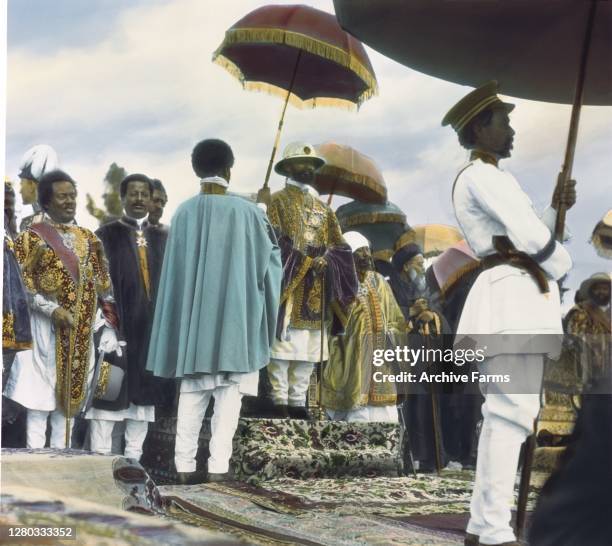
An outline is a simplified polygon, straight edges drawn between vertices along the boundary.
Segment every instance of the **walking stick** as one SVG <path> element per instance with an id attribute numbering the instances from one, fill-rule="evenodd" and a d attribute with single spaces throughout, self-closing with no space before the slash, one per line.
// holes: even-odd
<path id="1" fill-rule="evenodd" d="M 536 446 L 536 438 L 539 415 L 534 419 L 533 432 L 526 440 L 525 445 L 524 458 L 519 485 L 519 491 L 517 504 L 516 525 L 516 537 L 520 540 L 525 526 L 527 502 L 532 469 Z M 543 402 L 543 381 L 540 390 L 540 409 L 542 408 Z"/>
<path id="2" fill-rule="evenodd" d="M 438 423 L 438 417 L 439 419 L 438 411 L 437 402 L 438 404 L 437 396 L 435 390 L 435 384 L 431 384 L 431 395 L 432 411 L 433 427 L 434 445 L 436 464 L 436 470 L 438 475 L 442 474 L 441 473 L 442 467 L 440 445 L 441 444 L 440 437 L 440 433 Z"/>
<path id="3" fill-rule="evenodd" d="M 325 272 L 323 271 L 321 275 L 321 336 L 320 349 L 320 362 L 317 367 L 316 380 L 316 405 L 318 416 L 317 415 L 318 420 L 323 420 L 323 409 L 321 405 L 321 389 L 322 373 L 324 362 L 324 343 L 326 342 L 325 329 Z"/>
<path id="4" fill-rule="evenodd" d="M 434 447 L 437 474 L 440 475 L 442 470 L 441 451 L 441 437 L 439 427 L 438 402 L 437 395 L 435 389 L 435 384 L 431 384 L 430 389 L 430 393 L 432 413 L 432 423 Z M 429 331 L 424 333 L 426 347 L 429 349 L 430 345 Z"/>
<path id="5" fill-rule="evenodd" d="M 405 445 L 411 465 L 413 477 L 417 479 L 417 472 L 416 474 L 415 464 L 410 437 L 405 414 L 404 415 L 404 410 L 408 410 L 405 400 L 401 405 L 399 411 L 401 427 L 403 432 L 401 446 Z M 402 463 L 404 459 L 402 456 Z"/>
<path id="6" fill-rule="evenodd" d="M 69 349 L 66 373 L 65 386 L 65 394 L 66 398 L 65 403 L 65 449 L 69 449 L 70 445 L 71 428 L 70 417 L 71 396 L 72 378 L 71 379 L 72 371 L 72 360 L 74 352 L 74 329 L 69 329 Z"/>

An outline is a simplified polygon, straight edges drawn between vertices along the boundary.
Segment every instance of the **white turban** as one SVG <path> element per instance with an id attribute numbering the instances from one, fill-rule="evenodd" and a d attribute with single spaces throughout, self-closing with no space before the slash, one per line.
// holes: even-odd
<path id="1" fill-rule="evenodd" d="M 31 148 L 23 155 L 20 166 L 21 171 L 19 177 L 24 178 L 32 179 L 38 181 L 44 174 L 49 172 L 58 168 L 58 158 L 54 149 L 50 145 L 41 144 Z"/>
<path id="2" fill-rule="evenodd" d="M 366 247 L 370 248 L 370 244 L 367 238 L 360 233 L 356 231 L 350 231 L 343 234 L 344 239 L 351 248 L 352 252 L 354 252 L 360 248 Z"/>

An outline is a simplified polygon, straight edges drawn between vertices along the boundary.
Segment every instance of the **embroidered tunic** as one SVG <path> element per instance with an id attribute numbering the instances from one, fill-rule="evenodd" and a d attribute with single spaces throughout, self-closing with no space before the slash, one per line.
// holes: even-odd
<path id="1" fill-rule="evenodd" d="M 277 342 L 272 349 L 272 357 L 281 359 L 288 355 L 286 347 L 290 337 L 305 340 L 296 332 L 287 336 L 288 329 L 313 331 L 315 338 L 321 330 L 321 276 L 317 275 L 312 267 L 314 259 L 321 256 L 326 259 L 328 265 L 325 274 L 325 302 L 336 308 L 345 306 L 353 299 L 357 289 L 357 281 L 350 249 L 343 239 L 340 227 L 334 212 L 316 196 L 316 192 L 303 185 L 290 181 L 284 189 L 273 194 L 268 211 L 268 216 L 278 235 L 283 265 L 283 280 L 277 327 Z M 320 342 L 316 340 L 305 344 L 314 347 L 318 356 Z M 309 355 L 299 355 L 295 360 L 310 360 Z"/>
<path id="2" fill-rule="evenodd" d="M 359 287 L 356 298 L 347 311 L 348 318 L 345 335 L 330 337 L 330 356 L 322 377 L 322 405 L 328 409 L 337 410 L 351 410 L 361 406 L 376 406 L 395 405 L 397 398 L 394 383 L 372 381 L 373 372 L 391 373 L 391 366 L 387 364 L 380 367 L 373 366 L 373 351 L 391 348 L 401 343 L 400 337 L 405 330 L 404 318 L 389 285 L 381 275 L 370 270 Z"/>

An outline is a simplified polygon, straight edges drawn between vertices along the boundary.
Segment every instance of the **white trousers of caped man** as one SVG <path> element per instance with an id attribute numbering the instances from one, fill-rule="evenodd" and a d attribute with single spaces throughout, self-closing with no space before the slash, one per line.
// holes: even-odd
<path id="1" fill-rule="evenodd" d="M 510 525 L 518 463 L 522 443 L 533 431 L 533 426 L 540 409 L 540 393 L 509 393 L 497 384 L 481 384 L 481 389 L 485 398 L 482 408 L 483 422 L 479 438 L 476 473 L 470 508 L 470 518 L 466 532 L 478 535 L 480 544 L 485 545 L 498 544 L 516 540 L 514 532 Z M 485 359 L 478 367 L 481 372 L 505 374 L 511 373 L 531 376 L 528 381 L 520 381 L 524 385 L 541 385 L 544 357 L 538 354 L 519 354 L 517 355 L 500 355 Z"/>
<path id="2" fill-rule="evenodd" d="M 27 409 L 26 442 L 26 447 L 31 449 L 40 448 L 44 448 L 46 439 L 46 434 L 48 417 L 50 416 L 51 433 L 50 438 L 50 448 L 64 449 L 66 446 L 66 421 L 65 416 L 58 410 L 50 411 Z M 70 436 L 74 425 L 74 418 L 70 419 Z"/>
<path id="3" fill-rule="evenodd" d="M 212 398 L 214 398 L 214 411 L 211 421 L 211 437 L 209 445 L 210 454 L 207 467 L 209 473 L 225 473 L 229 471 L 229 463 L 232 453 L 232 441 L 237 428 L 241 405 L 242 394 L 238 382 L 205 390 L 199 390 L 187 392 L 181 389 L 178 406 L 175 451 L 175 463 L 177 472 L 187 473 L 196 471 L 196 457 L 198 446 L 198 439 L 207 408 Z"/>

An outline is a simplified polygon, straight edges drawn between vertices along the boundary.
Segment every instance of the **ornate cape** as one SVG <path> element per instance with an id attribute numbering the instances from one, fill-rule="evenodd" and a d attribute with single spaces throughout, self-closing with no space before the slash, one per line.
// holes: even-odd
<path id="1" fill-rule="evenodd" d="M 289 325 L 294 328 L 305 329 L 321 329 L 321 277 L 317 275 L 311 267 L 315 257 L 324 256 L 328 264 L 325 277 L 326 283 L 326 303 L 336 303 L 343 307 L 349 304 L 355 295 L 358 285 L 351 251 L 344 241 L 335 213 L 317 197 L 288 184 L 284 189 L 273 194 L 268 211 L 268 216 L 273 227 L 277 231 L 283 266 L 283 275 L 281 301 L 276 335 L 280 337 L 287 301 L 292 297 L 293 303 Z"/>
<path id="2" fill-rule="evenodd" d="M 404 318 L 388 284 L 382 276 L 370 270 L 360 285 L 356 298 L 349 308 L 345 335 L 330 337 L 330 355 L 322 377 L 322 403 L 324 407 L 336 410 L 349 410 L 363 405 L 380 406 L 396 404 L 397 395 L 394 383 L 372 381 L 373 373 L 379 370 L 384 373 L 391 373 L 391 367 L 386 364 L 377 369 L 373 365 L 373 351 L 390 348 L 399 342 L 399 337 L 405 330 Z"/>
<path id="3" fill-rule="evenodd" d="M 73 329 L 56 329 L 56 354 L 57 376 L 56 391 L 59 407 L 66 408 L 66 370 L 71 363 L 70 415 L 74 415 L 79 409 L 86 395 L 88 370 L 90 359 L 92 327 L 98 300 L 108 300 L 112 295 L 111 283 L 101 243 L 91 231 L 75 225 L 46 223 L 33 225 L 17 237 L 15 244 L 15 254 L 22 268 L 25 287 L 32 296 L 40 294 L 46 299 L 53 301 L 72 314 L 74 321 Z M 76 262 L 76 278 L 58 252 L 36 230 L 55 234 L 63 244 L 63 252 Z"/>

